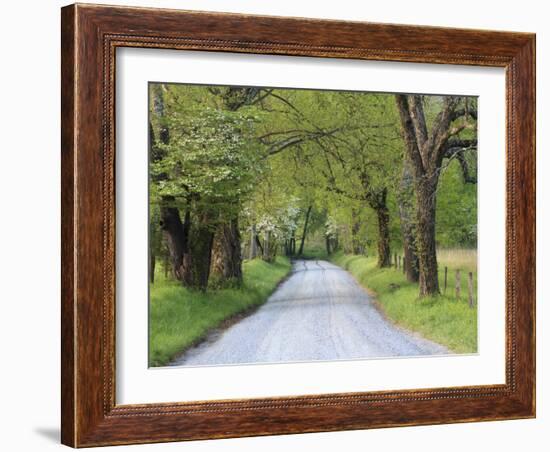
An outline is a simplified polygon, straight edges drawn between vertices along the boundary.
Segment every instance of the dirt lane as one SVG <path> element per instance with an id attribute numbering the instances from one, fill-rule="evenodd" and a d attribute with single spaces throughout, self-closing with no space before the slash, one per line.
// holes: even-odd
<path id="1" fill-rule="evenodd" d="M 284 362 L 429 355 L 450 353 L 446 348 L 396 327 L 386 320 L 374 306 L 369 296 L 348 271 L 326 261 L 311 261 L 299 260 L 294 263 L 291 275 L 257 311 L 225 330 L 212 333 L 204 342 L 186 352 L 169 365 L 205 365 Z"/>

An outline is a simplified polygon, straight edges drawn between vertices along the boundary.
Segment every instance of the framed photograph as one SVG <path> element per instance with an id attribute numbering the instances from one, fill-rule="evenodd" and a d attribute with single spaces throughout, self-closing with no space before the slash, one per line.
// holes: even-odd
<path id="1" fill-rule="evenodd" d="M 535 38 L 534 34 L 76 4 L 62 8 L 62 443 L 79 447 L 524 418 L 535 417 Z"/>

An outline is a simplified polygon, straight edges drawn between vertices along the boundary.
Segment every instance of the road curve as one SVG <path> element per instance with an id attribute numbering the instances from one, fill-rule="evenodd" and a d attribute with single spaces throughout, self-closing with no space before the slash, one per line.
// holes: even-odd
<path id="1" fill-rule="evenodd" d="M 188 350 L 170 364 L 176 366 L 197 366 L 208 365 L 333 360 L 442 354 L 450 353 L 446 348 L 396 327 L 384 318 L 374 305 L 370 297 L 350 273 L 335 265 L 325 261 L 296 260 L 293 265 L 292 273 L 271 296 L 268 301 L 252 314 L 224 330 L 213 332 L 199 345 Z"/>

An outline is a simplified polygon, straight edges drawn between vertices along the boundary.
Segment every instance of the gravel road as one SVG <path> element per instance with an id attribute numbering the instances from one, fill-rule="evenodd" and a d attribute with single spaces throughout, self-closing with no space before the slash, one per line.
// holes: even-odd
<path id="1" fill-rule="evenodd" d="M 326 261 L 311 261 L 299 260 L 294 263 L 291 275 L 258 310 L 226 329 L 214 332 L 202 343 L 186 352 L 169 365 L 185 365 L 194 366 L 228 364 L 261 363 L 347 359 L 445 354 L 449 352 L 446 348 L 396 327 L 386 320 L 373 304 L 371 298 L 348 271 Z"/>

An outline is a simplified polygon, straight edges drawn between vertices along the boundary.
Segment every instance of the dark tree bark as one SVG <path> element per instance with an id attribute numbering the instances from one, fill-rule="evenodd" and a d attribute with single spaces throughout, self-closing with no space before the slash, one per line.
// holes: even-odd
<path id="1" fill-rule="evenodd" d="M 265 231 L 264 237 L 263 254 L 263 260 L 270 262 L 270 231 L 268 230 L 269 231 Z"/>
<path id="2" fill-rule="evenodd" d="M 435 145 L 428 135 L 423 109 L 420 96 L 395 95 L 400 114 L 402 126 L 402 131 L 406 145 L 407 154 L 413 169 L 416 198 L 417 241 L 419 264 L 419 284 L 420 296 L 434 295 L 439 293 L 435 239 L 435 190 L 431 191 L 432 187 L 436 187 L 439 174 L 436 170 Z M 442 128 L 442 125 L 436 124 L 442 120 L 438 116 L 434 128 Z M 451 108 L 447 101 L 446 108 Z M 432 226 L 428 223 L 433 220 Z"/>
<path id="3" fill-rule="evenodd" d="M 242 263 L 240 234 L 238 224 L 238 218 L 235 218 L 226 223 L 221 224 L 215 233 L 212 251 L 212 273 L 216 275 L 223 283 L 231 282 L 240 285 L 242 282 Z"/>
<path id="4" fill-rule="evenodd" d="M 436 228 L 435 217 L 436 200 L 434 182 L 426 179 L 426 182 L 419 185 L 417 193 L 417 207 L 418 205 L 417 220 L 418 254 L 420 267 L 419 276 L 419 284 L 421 296 L 439 294 L 438 268 L 437 263 L 435 233 Z"/>
<path id="5" fill-rule="evenodd" d="M 302 256 L 303 254 L 304 247 L 307 230 L 308 225 L 312 207 L 313 206 L 309 205 L 306 213 L 304 226 L 302 235 L 301 240 L 301 242 L 299 250 L 298 255 Z"/>
<path id="6" fill-rule="evenodd" d="M 331 239 L 329 235 L 325 235 L 325 243 L 327 255 L 331 255 L 332 254 L 331 245 Z"/>
<path id="7" fill-rule="evenodd" d="M 190 218 L 188 213 L 185 217 L 186 223 L 185 227 L 180 217 L 179 210 L 175 207 L 170 207 L 169 203 L 174 200 L 169 198 L 163 198 L 164 205 L 161 208 L 161 226 L 168 249 L 173 275 L 177 280 L 183 280 L 183 257 L 188 251 L 188 234 Z"/>
<path id="8" fill-rule="evenodd" d="M 264 248 L 259 237 L 257 233 L 256 232 L 255 238 L 257 249 L 259 249 L 259 254 L 263 256 L 264 252 Z"/>
<path id="9" fill-rule="evenodd" d="M 369 175 L 365 172 L 361 174 L 361 180 L 364 191 L 364 199 L 376 213 L 378 225 L 378 241 L 377 245 L 378 253 L 378 265 L 380 268 L 391 267 L 390 235 L 389 226 L 389 210 L 387 204 L 387 188 L 371 188 Z"/>
<path id="10" fill-rule="evenodd" d="M 351 230 L 352 240 L 352 253 L 357 255 L 362 254 L 361 243 L 360 236 L 359 238 L 359 233 L 361 226 L 358 209 L 352 208 L 351 214 L 352 218 Z"/>
<path id="11" fill-rule="evenodd" d="M 154 253 L 150 252 L 149 258 L 149 262 L 150 266 L 149 267 L 150 283 L 153 284 L 154 284 L 155 269 L 156 263 L 156 259 Z"/>
<path id="12" fill-rule="evenodd" d="M 463 176 L 463 180 L 465 184 L 477 184 L 477 175 L 476 168 L 471 168 L 466 156 L 466 150 L 477 150 L 477 139 L 452 139 L 447 142 L 444 148 L 444 158 L 456 158 L 460 165 Z"/>
<path id="13" fill-rule="evenodd" d="M 419 282 L 419 267 L 416 240 L 416 230 L 413 218 L 414 216 L 414 207 L 413 178 L 411 164 L 406 154 L 403 163 L 403 167 L 399 189 L 398 200 L 404 255 L 403 264 L 404 268 L 404 272 L 408 281 L 415 282 Z"/>
<path id="14" fill-rule="evenodd" d="M 416 244 L 416 232 L 414 226 L 412 226 L 408 219 L 402 219 L 401 228 L 402 232 L 403 248 L 404 257 L 403 258 L 404 272 L 408 281 L 413 282 L 419 282 L 419 263 L 418 252 Z"/>
<path id="15" fill-rule="evenodd" d="M 386 206 L 377 209 L 378 229 L 379 233 L 378 242 L 378 266 L 381 268 L 387 267 L 391 267 L 390 237 L 389 230 L 389 210 Z"/>
<path id="16" fill-rule="evenodd" d="M 369 191 L 366 195 L 367 201 L 372 209 L 376 212 L 378 225 L 378 241 L 377 245 L 378 253 L 378 267 L 382 268 L 387 267 L 391 267 L 390 233 L 389 228 L 389 210 L 387 206 L 387 188 Z"/>
<path id="17" fill-rule="evenodd" d="M 176 279 L 182 282 L 183 286 L 201 290 L 206 290 L 210 273 L 211 255 L 214 235 L 211 229 L 208 217 L 203 214 L 192 223 L 189 211 L 187 211 L 182 222 L 177 208 L 163 206 L 161 212 L 161 226 L 165 235 L 165 239 L 169 251 L 173 274 Z"/>
<path id="18" fill-rule="evenodd" d="M 212 248 L 214 235 L 211 229 L 211 221 L 207 214 L 201 214 L 191 225 L 188 236 L 188 251 L 183 256 L 181 280 L 185 286 L 195 289 L 206 291 L 210 274 Z"/>

